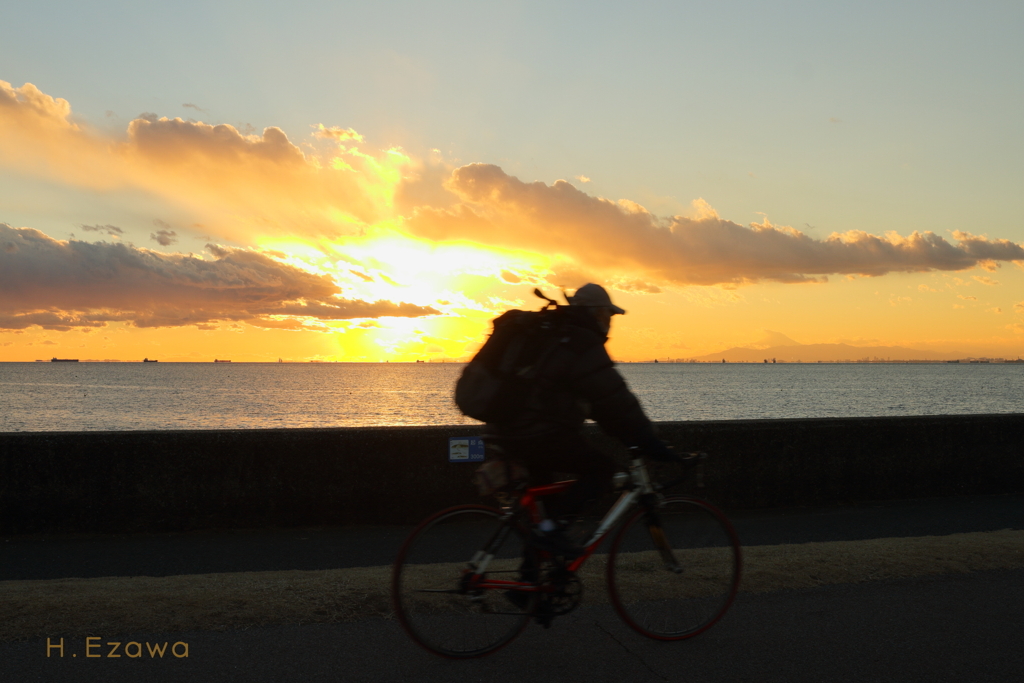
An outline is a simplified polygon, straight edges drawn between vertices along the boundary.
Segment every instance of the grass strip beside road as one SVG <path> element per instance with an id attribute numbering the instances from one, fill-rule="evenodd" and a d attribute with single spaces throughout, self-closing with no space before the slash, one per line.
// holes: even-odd
<path id="1" fill-rule="evenodd" d="M 163 577 L 121 577 L 0 582 L 0 642 L 45 637 L 102 635 L 109 636 L 125 633 L 234 629 L 270 625 L 344 622 L 372 618 L 392 618 L 389 589 L 391 566 L 331 570 L 228 573 Z M 741 592 L 771 592 L 827 585 L 1024 567 L 1024 530 L 1007 530 L 936 536 L 745 547 Z M 592 605 L 607 602 L 603 555 L 589 559 L 580 577 L 585 585 L 585 602 Z"/>

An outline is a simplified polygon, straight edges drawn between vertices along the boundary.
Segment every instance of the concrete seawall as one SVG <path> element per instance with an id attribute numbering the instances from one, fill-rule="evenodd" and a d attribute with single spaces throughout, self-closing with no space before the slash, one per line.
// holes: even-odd
<path id="1" fill-rule="evenodd" d="M 440 426 L 270 430 L 0 433 L 0 535 L 48 532 L 85 532 L 94 533 L 366 523 L 408 523 L 446 505 L 479 500 L 471 483 L 473 464 L 447 462 L 447 438 L 477 435 L 476 427 Z M 727 508 L 759 508 L 921 497 L 1024 492 L 1024 414 L 917 417 L 773 420 L 658 423 L 660 435 L 681 450 L 706 450 L 712 455 L 707 467 L 703 496 Z M 613 450 L 615 446 L 594 431 L 595 440 Z"/>

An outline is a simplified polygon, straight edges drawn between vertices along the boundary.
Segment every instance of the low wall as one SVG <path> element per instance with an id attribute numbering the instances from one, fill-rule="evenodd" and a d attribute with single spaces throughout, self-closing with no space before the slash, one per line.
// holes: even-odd
<path id="1" fill-rule="evenodd" d="M 447 462 L 447 438 L 477 434 L 478 428 L 462 426 L 311 429 L 50 433 L 0 433 L 0 535 L 45 532 L 114 532 L 368 523 L 410 523 L 443 506 L 479 500 L 471 483 L 473 464 Z M 704 496 L 726 508 L 758 508 L 936 496 L 1024 492 L 1024 415 L 1006 415 L 689 422 L 658 423 L 660 435 L 681 450 L 706 450 L 712 455 L 706 470 Z M 594 440 L 613 450 L 616 446 L 593 431 Z"/>

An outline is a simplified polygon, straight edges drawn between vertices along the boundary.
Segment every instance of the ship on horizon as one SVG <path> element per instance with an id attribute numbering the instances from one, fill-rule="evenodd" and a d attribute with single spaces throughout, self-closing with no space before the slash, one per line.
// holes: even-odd
<path id="1" fill-rule="evenodd" d="M 75 358 L 76 359 L 63 359 L 55 357 L 53 357 L 50 362 L 79 362 L 79 359 Z"/>

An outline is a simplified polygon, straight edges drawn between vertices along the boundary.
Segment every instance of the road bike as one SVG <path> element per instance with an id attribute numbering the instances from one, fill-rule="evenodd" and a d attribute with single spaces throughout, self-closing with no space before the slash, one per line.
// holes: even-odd
<path id="1" fill-rule="evenodd" d="M 583 588 L 579 573 L 585 562 L 605 563 L 607 598 L 621 618 L 635 630 L 650 638 L 671 641 L 693 637 L 711 627 L 725 614 L 735 597 L 740 580 L 742 560 L 739 540 L 731 522 L 719 509 L 700 498 L 662 493 L 682 481 L 685 475 L 663 485 L 654 482 L 644 459 L 634 452 L 629 471 L 615 476 L 622 493 L 595 528 L 578 557 L 568 559 L 539 548 L 532 531 L 543 518 L 543 498 L 563 492 L 573 481 L 528 488 L 524 482 L 496 508 L 483 505 L 461 505 L 439 511 L 418 524 L 401 547 L 392 570 L 393 607 L 402 626 L 415 642 L 435 654 L 451 658 L 472 658 L 494 652 L 518 636 L 532 619 L 548 628 L 555 617 L 567 614 L 580 604 Z M 701 478 L 705 454 L 692 454 L 686 461 Z M 605 537 L 615 532 L 607 553 L 596 553 Z"/>

